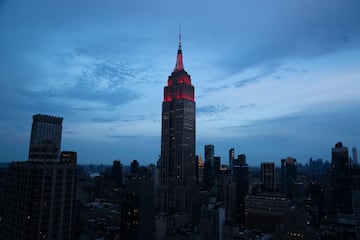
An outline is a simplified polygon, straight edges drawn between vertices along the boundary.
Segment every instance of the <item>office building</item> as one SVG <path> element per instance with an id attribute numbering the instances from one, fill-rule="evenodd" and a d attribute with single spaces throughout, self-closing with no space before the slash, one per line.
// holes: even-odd
<path id="1" fill-rule="evenodd" d="M 355 225 L 355 229 L 356 239 L 360 239 L 360 191 L 358 190 L 353 190 L 352 193 L 352 202 L 353 214 Z"/>
<path id="2" fill-rule="evenodd" d="M 258 229 L 272 234 L 275 230 L 277 225 L 284 222 L 284 213 L 289 209 L 290 201 L 286 198 L 278 194 L 274 193 L 271 195 L 267 194 L 265 195 L 247 195 L 244 202 L 245 204 L 245 224 L 247 228 L 254 229 Z"/>
<path id="3" fill-rule="evenodd" d="M 297 176 L 297 164 L 296 159 L 292 158 L 293 157 L 289 157 L 285 159 L 281 159 L 281 187 L 282 193 L 286 194 L 287 197 L 291 199 L 292 197 L 292 193 L 293 181 L 296 180 Z"/>
<path id="4" fill-rule="evenodd" d="M 233 170 L 233 165 L 235 154 L 234 148 L 230 148 L 232 149 L 229 149 L 229 169 L 230 171 Z"/>
<path id="5" fill-rule="evenodd" d="M 34 116 L 34 121 L 32 127 L 29 156 L 28 161 L 10 163 L 9 167 L 4 199 L 4 215 L 0 232 L 0 239 L 15 240 L 33 240 L 37 239 L 66 240 L 71 240 L 74 236 L 74 216 L 76 185 L 76 171 L 77 153 L 72 151 L 66 151 L 59 153 L 61 142 L 61 128 L 62 118 L 38 114 Z"/>
<path id="6" fill-rule="evenodd" d="M 54 160 L 39 162 L 34 161 L 14 162 L 9 165 L 9 176 L 6 187 L 3 226 L 0 236 L 0 239 L 17 240 L 25 239 L 29 240 L 38 239 L 52 239 L 57 240 L 73 239 L 74 208 L 76 188 L 76 154 L 73 155 L 73 161 L 69 161 L 65 153 L 64 160 Z"/>
<path id="7" fill-rule="evenodd" d="M 275 164 L 272 162 L 265 162 L 261 163 L 261 181 L 263 189 L 263 190 L 268 191 L 274 191 L 275 189 Z"/>
<path id="8" fill-rule="evenodd" d="M 54 143 L 56 147 L 56 155 L 58 159 L 61 149 L 62 127 L 63 118 L 61 117 L 52 116 L 41 114 L 33 115 L 33 121 L 31 131 L 30 142 L 29 159 L 32 158 L 30 155 L 31 150 L 35 144 L 36 145 L 43 144 L 44 142 L 48 142 L 50 141 Z"/>
<path id="9" fill-rule="evenodd" d="M 167 86 L 164 87 L 164 96 L 162 106 L 162 121 L 161 144 L 161 154 L 158 165 L 159 169 L 159 193 L 158 197 L 159 201 L 160 212 L 169 213 L 173 213 L 180 212 L 188 214 L 189 220 L 193 218 L 194 211 L 198 211 L 199 209 L 194 208 L 194 203 L 198 189 L 196 182 L 195 135 L 195 113 L 194 86 L 192 85 L 190 76 L 184 69 L 182 58 L 181 39 L 179 36 L 179 45 L 175 67 L 168 79 Z"/>
<path id="10" fill-rule="evenodd" d="M 202 237 L 202 239 L 213 240 L 222 240 L 223 238 L 223 228 L 225 220 L 225 210 L 221 205 L 220 203 L 216 203 L 216 198 L 210 198 L 208 204 L 203 206 L 201 209 L 201 221 L 200 225 Z"/>
<path id="11" fill-rule="evenodd" d="M 358 156 L 357 149 L 358 148 L 354 147 L 352 149 L 353 160 L 352 158 L 353 162 L 353 165 L 358 165 Z"/>
<path id="12" fill-rule="evenodd" d="M 351 166 L 348 153 L 348 148 L 344 146 L 342 142 L 338 142 L 332 149 L 332 157 L 331 164 L 332 168 L 331 175 L 331 179 L 332 205 L 332 211 L 339 213 L 352 213 L 352 200 L 351 195 L 352 181 Z"/>
<path id="13" fill-rule="evenodd" d="M 236 184 L 236 195 L 237 207 L 236 220 L 240 225 L 244 225 L 244 209 L 245 211 L 244 202 L 245 197 L 248 193 L 249 187 L 249 173 L 248 166 L 246 162 L 246 155 L 244 154 L 240 154 L 237 159 L 234 160 L 233 173 L 233 179 Z"/>

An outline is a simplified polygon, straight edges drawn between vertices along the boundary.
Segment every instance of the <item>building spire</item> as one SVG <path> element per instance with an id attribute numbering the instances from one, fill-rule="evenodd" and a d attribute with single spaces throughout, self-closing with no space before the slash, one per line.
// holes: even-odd
<path id="1" fill-rule="evenodd" d="M 181 50 L 181 26 L 179 26 L 179 45 L 178 50 Z"/>
<path id="2" fill-rule="evenodd" d="M 176 65 L 174 71 L 174 72 L 177 71 L 184 70 L 182 58 L 181 40 L 181 26 L 179 26 L 179 43 L 177 56 Z"/>

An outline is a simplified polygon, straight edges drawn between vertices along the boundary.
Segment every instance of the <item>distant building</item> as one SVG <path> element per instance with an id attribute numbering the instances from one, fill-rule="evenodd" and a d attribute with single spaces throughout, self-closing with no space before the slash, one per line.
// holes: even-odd
<path id="1" fill-rule="evenodd" d="M 48 142 L 50 141 L 54 143 L 56 147 L 56 158 L 58 158 L 61 150 L 62 125 L 63 119 L 62 117 L 51 116 L 42 114 L 33 115 L 33 120 L 31 132 L 30 142 L 29 159 L 32 158 L 30 154 L 34 145 L 38 146 L 39 144 L 43 144 L 44 142 Z"/>
<path id="2" fill-rule="evenodd" d="M 122 234 L 121 239 L 153 239 L 154 229 L 154 221 L 155 217 L 154 206 L 154 189 L 152 180 L 149 178 L 135 178 L 127 180 L 125 186 L 127 194 L 126 195 L 125 200 L 122 204 L 122 221 L 121 228 Z"/>
<path id="3" fill-rule="evenodd" d="M 233 166 L 235 155 L 235 153 L 234 148 L 230 148 L 232 149 L 229 149 L 229 170 L 233 170 Z"/>
<path id="4" fill-rule="evenodd" d="M 130 173 L 134 175 L 139 174 L 139 164 L 137 160 L 133 160 L 131 163 L 130 168 Z"/>
<path id="5" fill-rule="evenodd" d="M 197 178 L 198 184 L 202 184 L 204 180 L 204 163 L 201 156 L 197 156 Z"/>
<path id="6" fill-rule="evenodd" d="M 292 197 L 292 191 L 293 181 L 296 180 L 297 176 L 297 164 L 296 159 L 292 158 L 293 157 L 289 157 L 281 160 L 281 189 L 284 194 L 286 194 L 287 197 L 291 199 Z"/>
<path id="7" fill-rule="evenodd" d="M 357 148 L 355 147 L 352 148 L 353 161 L 353 165 L 358 165 L 358 157 Z"/>
<path id="8" fill-rule="evenodd" d="M 113 163 L 111 171 L 111 175 L 114 181 L 115 185 L 115 186 L 119 187 L 123 185 L 123 168 L 121 162 L 118 160 L 114 160 Z"/>
<path id="9" fill-rule="evenodd" d="M 246 163 L 246 155 L 244 154 L 240 154 L 237 159 L 234 160 L 233 173 L 232 172 L 233 178 L 233 180 L 236 184 L 236 192 L 237 210 L 236 214 L 237 216 L 236 221 L 242 225 L 244 224 L 244 201 L 245 197 L 248 193 L 249 189 L 249 173 L 248 166 Z"/>
<path id="10" fill-rule="evenodd" d="M 257 229 L 261 230 L 265 232 L 272 233 L 276 231 L 276 226 L 284 222 L 284 213 L 289 209 L 290 201 L 286 198 L 278 194 L 274 193 L 271 195 L 263 195 L 265 196 L 257 195 L 247 195 L 245 198 L 245 227 L 252 229 Z"/>
<path id="11" fill-rule="evenodd" d="M 233 177 L 229 176 L 224 178 L 224 184 L 223 188 L 224 194 L 223 192 L 224 200 L 224 206 L 226 213 L 226 220 L 232 221 L 236 221 L 237 219 L 237 187 L 236 182 L 232 181 L 232 178 Z"/>
<path id="12" fill-rule="evenodd" d="M 217 175 L 220 173 L 221 169 L 221 157 L 217 156 L 215 156 L 214 159 L 214 174 Z"/>
<path id="13" fill-rule="evenodd" d="M 331 163 L 332 167 L 331 176 L 331 181 L 332 203 L 334 212 L 343 213 L 352 213 L 351 193 L 352 183 L 351 167 L 348 152 L 348 148 L 344 146 L 342 142 L 338 142 L 332 149 L 332 158 Z"/>
<path id="14" fill-rule="evenodd" d="M 294 180 L 292 186 L 292 197 L 291 197 L 293 205 L 297 208 L 303 208 L 304 206 L 304 188 L 305 190 L 304 184 L 302 181 L 298 180 Z"/>
<path id="15" fill-rule="evenodd" d="M 285 209 L 284 214 L 284 219 L 283 223 L 277 226 L 276 234 L 274 235 L 274 239 L 285 240 L 311 240 L 315 239 L 315 232 L 310 228 L 309 223 L 309 216 L 307 212 L 302 208 L 288 208 L 290 209 Z"/>
<path id="16" fill-rule="evenodd" d="M 355 229 L 356 239 L 360 239 L 360 192 L 359 190 L 356 190 L 352 191 L 352 203 L 353 213 L 355 225 Z"/>
<path id="17" fill-rule="evenodd" d="M 201 208 L 201 218 L 200 225 L 201 229 L 202 239 L 207 240 L 222 240 L 223 238 L 223 228 L 225 220 L 225 209 L 220 205 L 222 204 L 216 203 L 216 198 L 210 198 L 209 203 Z"/>
<path id="18" fill-rule="evenodd" d="M 261 180 L 262 186 L 265 191 L 274 191 L 275 189 L 275 164 L 272 162 L 264 162 L 262 163 L 261 164 Z"/>

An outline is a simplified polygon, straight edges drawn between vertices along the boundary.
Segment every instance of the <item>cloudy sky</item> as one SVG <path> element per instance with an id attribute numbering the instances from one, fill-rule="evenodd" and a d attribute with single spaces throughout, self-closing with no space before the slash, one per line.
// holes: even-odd
<path id="1" fill-rule="evenodd" d="M 160 154 L 161 112 L 163 88 L 166 84 L 168 76 L 174 68 L 178 43 L 179 24 L 181 28 L 184 65 L 195 87 L 197 110 L 197 154 L 204 156 L 204 144 L 215 144 L 215 154 L 221 156 L 223 163 L 228 163 L 228 149 L 234 147 L 236 155 L 246 153 L 248 164 L 256 166 L 263 161 L 274 161 L 278 166 L 281 158 L 292 156 L 303 162 L 311 158 L 331 159 L 331 148 L 339 140 L 350 148 L 360 146 L 360 0 L 269 0 L 199 1 L 83 0 L 42 1 L 38 0 L 20 1 L 0 0 L 0 161 L 26 160 L 29 143 L 32 115 L 40 113 L 64 117 L 62 150 L 77 150 L 80 163 L 110 163 L 117 158 L 126 164 L 136 159 L 142 164 L 155 163 Z"/>

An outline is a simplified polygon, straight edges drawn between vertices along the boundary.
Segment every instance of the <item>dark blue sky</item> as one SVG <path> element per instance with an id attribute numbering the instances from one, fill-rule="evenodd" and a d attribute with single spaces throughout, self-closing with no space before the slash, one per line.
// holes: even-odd
<path id="1" fill-rule="evenodd" d="M 32 0 L 23 2 L 2 0 L 0 4 L 0 101 L 2 113 L 0 117 L 0 161 L 26 160 L 33 114 L 40 113 L 64 117 L 63 150 L 77 150 L 80 163 L 110 163 L 117 158 L 126 164 L 136 158 L 142 165 L 157 161 L 160 152 L 161 108 L 163 89 L 175 64 L 179 29 L 181 24 L 183 53 L 185 69 L 190 73 L 196 93 L 197 111 L 197 154 L 203 155 L 204 144 L 215 144 L 215 154 L 221 156 L 224 163 L 228 161 L 227 150 L 234 146 L 236 154 L 245 153 L 251 166 L 264 161 L 273 161 L 278 165 L 281 158 L 292 156 L 302 163 L 311 157 L 330 159 L 331 148 L 339 140 L 350 148 L 360 145 L 360 4 L 359 0 L 243 1 L 210 2 L 206 1 L 123 1 L 107 0 L 49 1 Z"/>

